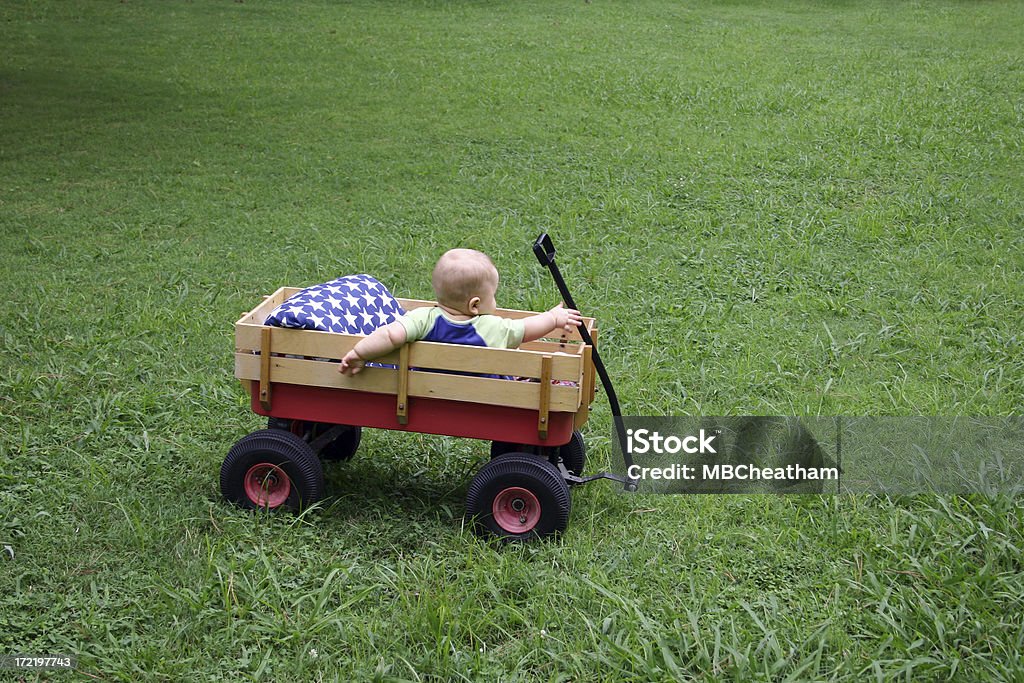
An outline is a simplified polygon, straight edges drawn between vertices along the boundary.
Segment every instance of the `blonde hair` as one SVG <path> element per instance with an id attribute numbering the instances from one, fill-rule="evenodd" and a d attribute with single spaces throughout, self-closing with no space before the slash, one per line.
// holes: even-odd
<path id="1" fill-rule="evenodd" d="M 498 282 L 497 270 L 488 256 L 480 251 L 468 249 L 452 249 L 442 255 L 435 266 L 432 275 L 432 285 L 437 299 L 440 304 L 460 310 L 473 296 L 481 296 L 485 287 L 490 286 L 496 289 Z"/>

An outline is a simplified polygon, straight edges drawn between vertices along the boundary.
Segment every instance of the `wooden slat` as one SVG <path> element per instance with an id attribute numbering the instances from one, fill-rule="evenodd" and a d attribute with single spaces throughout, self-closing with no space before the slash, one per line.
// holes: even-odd
<path id="1" fill-rule="evenodd" d="M 476 373 L 536 378 L 540 377 L 545 356 L 552 356 L 551 367 L 553 379 L 579 382 L 582 376 L 582 358 L 567 354 L 547 354 L 529 351 L 497 349 L 428 342 L 418 342 L 411 345 L 412 351 L 410 361 L 412 367 L 418 367 Z"/>
<path id="2" fill-rule="evenodd" d="M 538 351 L 544 353 L 566 353 L 574 355 L 581 355 L 583 344 L 579 343 L 573 343 L 565 344 L 554 341 L 541 339 L 521 344 L 518 350 Z"/>
<path id="3" fill-rule="evenodd" d="M 280 331 L 275 334 L 275 352 L 283 354 L 329 358 L 340 360 L 363 336 L 289 328 L 274 328 Z M 264 325 L 236 325 L 236 349 L 241 350 L 258 348 L 258 345 L 254 346 L 254 340 L 258 340 Z"/>
<path id="4" fill-rule="evenodd" d="M 532 409 L 537 409 L 539 404 L 540 384 L 536 382 L 530 382 L 449 375 L 437 373 L 413 372 L 410 376 L 410 396 L 422 396 L 487 404 Z M 578 387 L 558 386 L 549 385 L 551 393 L 550 400 L 550 410 L 562 412 L 575 412 L 578 408 L 580 400 L 580 391 Z"/>
<path id="5" fill-rule="evenodd" d="M 403 425 L 408 424 L 408 420 L 409 400 L 408 396 L 410 365 L 410 345 L 407 344 L 402 347 L 399 355 L 400 359 L 398 369 L 399 374 L 396 413 L 399 424 Z"/>
<path id="6" fill-rule="evenodd" d="M 259 304 L 251 310 L 243 314 L 236 324 L 247 323 L 262 324 L 271 311 L 279 305 L 291 295 L 288 291 L 292 288 L 281 287 L 272 294 L 264 297 L 260 304 Z"/>
<path id="7" fill-rule="evenodd" d="M 259 377 L 260 387 L 260 402 L 263 409 L 269 412 L 271 408 L 272 400 L 271 392 L 272 340 L 272 328 L 267 327 L 262 330 L 260 350 L 261 349 L 260 373 Z"/>
<path id="8" fill-rule="evenodd" d="M 341 375 L 338 363 L 272 356 L 273 377 L 275 382 L 365 391 L 373 393 L 397 394 L 398 386 L 398 374 L 394 369 L 366 367 L 356 376 Z M 235 377 L 241 380 L 249 379 L 258 380 L 261 360 L 261 355 L 246 353 L 235 353 Z"/>
<path id="9" fill-rule="evenodd" d="M 540 379 L 540 394 L 538 416 L 538 435 L 541 440 L 546 440 L 549 429 L 550 401 L 552 385 L 551 380 L 552 355 L 544 355 L 542 363 L 542 369 Z"/>
<path id="10" fill-rule="evenodd" d="M 540 397 L 540 383 L 411 371 L 409 375 L 408 396 L 413 397 L 429 397 L 538 410 Z M 397 395 L 399 373 L 394 368 L 367 368 L 352 378 L 337 372 L 337 363 L 273 356 L 271 360 L 271 372 L 275 382 L 356 390 Z M 560 412 L 576 412 L 580 405 L 581 387 L 552 385 L 550 389 L 550 410 Z M 259 379 L 261 356 L 249 353 L 236 353 L 235 376 L 240 379 Z"/>
<path id="11" fill-rule="evenodd" d="M 594 379 L 595 371 L 592 358 L 592 347 L 588 345 L 584 347 L 583 361 L 584 365 L 583 379 L 580 386 L 583 399 L 574 419 L 574 424 L 575 428 L 579 429 L 587 422 L 589 415 L 589 408 L 594 399 Z"/>
<path id="12" fill-rule="evenodd" d="M 531 351 L 498 349 L 428 342 L 417 342 L 411 345 L 410 365 L 415 367 L 534 378 L 540 376 L 543 353 Z M 274 352 L 279 354 L 338 360 L 360 340 L 361 336 L 285 328 L 274 328 Z M 579 382 L 582 375 L 582 356 L 556 353 L 552 365 L 553 379 Z M 269 327 L 243 324 L 236 326 L 236 349 L 240 351 L 259 349 L 263 331 Z M 373 361 L 394 364 L 398 359 L 397 352 Z M 551 344 L 540 348 L 549 355 L 559 347 Z"/>

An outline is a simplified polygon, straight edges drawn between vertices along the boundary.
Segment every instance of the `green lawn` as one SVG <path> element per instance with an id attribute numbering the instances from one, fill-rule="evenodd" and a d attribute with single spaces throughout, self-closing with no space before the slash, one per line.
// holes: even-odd
<path id="1" fill-rule="evenodd" d="M 233 376 L 232 323 L 266 293 L 359 272 L 373 273 L 401 297 L 430 298 L 429 269 L 443 249 L 462 244 L 490 252 L 502 274 L 501 306 L 537 310 L 557 303 L 557 292 L 528 249 L 540 229 L 551 231 L 577 303 L 600 324 L 602 348 L 626 412 L 635 415 L 1014 415 L 1024 400 L 1024 245 L 1024 11 L 1020 2 L 667 1 L 481 2 L 26 0 L 0 4 L 0 285 L 5 293 L 0 338 L 0 654 L 77 655 L 79 673 L 43 673 L 46 680 L 687 680 L 1016 680 L 1024 676 L 1023 504 L 1008 497 L 629 496 L 602 482 L 575 490 L 570 530 L 557 542 L 494 548 L 463 529 L 462 502 L 470 476 L 487 458 L 486 443 L 368 430 L 354 462 L 327 467 L 329 499 L 305 516 L 252 514 L 224 505 L 217 489 L 219 463 L 235 440 L 261 426 Z M 593 471 L 610 467 L 611 416 L 600 401 L 586 430 Z"/>

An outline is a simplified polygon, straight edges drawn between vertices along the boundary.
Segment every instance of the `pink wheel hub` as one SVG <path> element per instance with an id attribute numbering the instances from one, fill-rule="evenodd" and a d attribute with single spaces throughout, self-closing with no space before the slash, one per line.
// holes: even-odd
<path id="1" fill-rule="evenodd" d="M 244 483 L 245 492 L 250 501 L 258 507 L 277 508 L 287 500 L 291 490 L 291 483 L 289 477 L 279 466 L 268 463 L 258 463 L 249 468 L 245 476 Z"/>
<path id="2" fill-rule="evenodd" d="M 540 503 L 536 496 L 529 490 L 519 487 L 508 487 L 498 493 L 494 500 L 492 508 L 494 520 L 504 531 L 515 534 L 530 532 L 540 520 L 542 511 Z"/>

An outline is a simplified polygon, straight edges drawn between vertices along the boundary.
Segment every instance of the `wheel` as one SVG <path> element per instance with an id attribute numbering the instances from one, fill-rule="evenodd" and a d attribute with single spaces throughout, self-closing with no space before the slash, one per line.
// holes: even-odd
<path id="1" fill-rule="evenodd" d="M 528 452 L 532 447 L 522 445 L 510 442 L 496 441 L 492 441 L 490 453 L 491 460 L 507 453 L 516 452 Z"/>
<path id="2" fill-rule="evenodd" d="M 481 535 L 491 535 L 507 541 L 525 540 L 553 536 L 565 531 L 571 510 L 571 500 L 568 487 L 559 470 L 544 458 L 526 453 L 513 452 L 498 457 L 484 465 L 470 483 L 466 501 L 466 515 L 472 522 L 474 530 Z"/>
<path id="3" fill-rule="evenodd" d="M 220 475 L 221 492 L 225 499 L 242 507 L 253 509 L 275 509 L 283 507 L 299 511 L 323 498 L 324 482 L 322 466 L 310 447 L 300 436 L 278 429 L 268 429 L 254 432 L 240 439 L 229 451 L 222 465 Z"/>
<path id="4" fill-rule="evenodd" d="M 300 420 L 293 420 L 288 418 L 268 417 L 267 429 L 276 429 L 291 432 L 303 438 L 307 427 L 307 423 Z"/>
<path id="5" fill-rule="evenodd" d="M 584 440 L 581 432 L 576 429 L 568 443 L 559 448 L 559 455 L 568 471 L 577 476 L 582 476 L 586 461 L 586 450 Z M 538 447 L 499 441 L 492 441 L 491 446 L 491 460 L 511 452 L 521 452 L 535 454 L 539 452 Z"/>
<path id="6" fill-rule="evenodd" d="M 333 441 L 322 447 L 318 453 L 321 458 L 331 461 L 347 461 L 353 458 L 361 442 L 361 427 L 350 427 L 343 432 Z M 299 436 L 308 442 L 313 442 L 325 432 L 335 426 L 331 424 L 271 417 L 268 421 L 268 429 L 276 429 L 290 432 Z"/>
<path id="7" fill-rule="evenodd" d="M 324 459 L 334 461 L 347 461 L 353 458 L 360 444 L 362 428 L 357 426 L 355 427 L 350 427 L 343 432 L 335 439 L 323 447 L 320 452 L 320 456 Z M 317 425 L 326 429 L 333 425 Z M 316 436 L 316 429 L 314 433 Z"/>
<path id="8" fill-rule="evenodd" d="M 559 449 L 559 454 L 566 469 L 572 474 L 578 476 L 582 476 L 586 462 L 586 449 L 584 440 L 581 432 L 577 430 L 573 432 L 570 441 Z"/>

